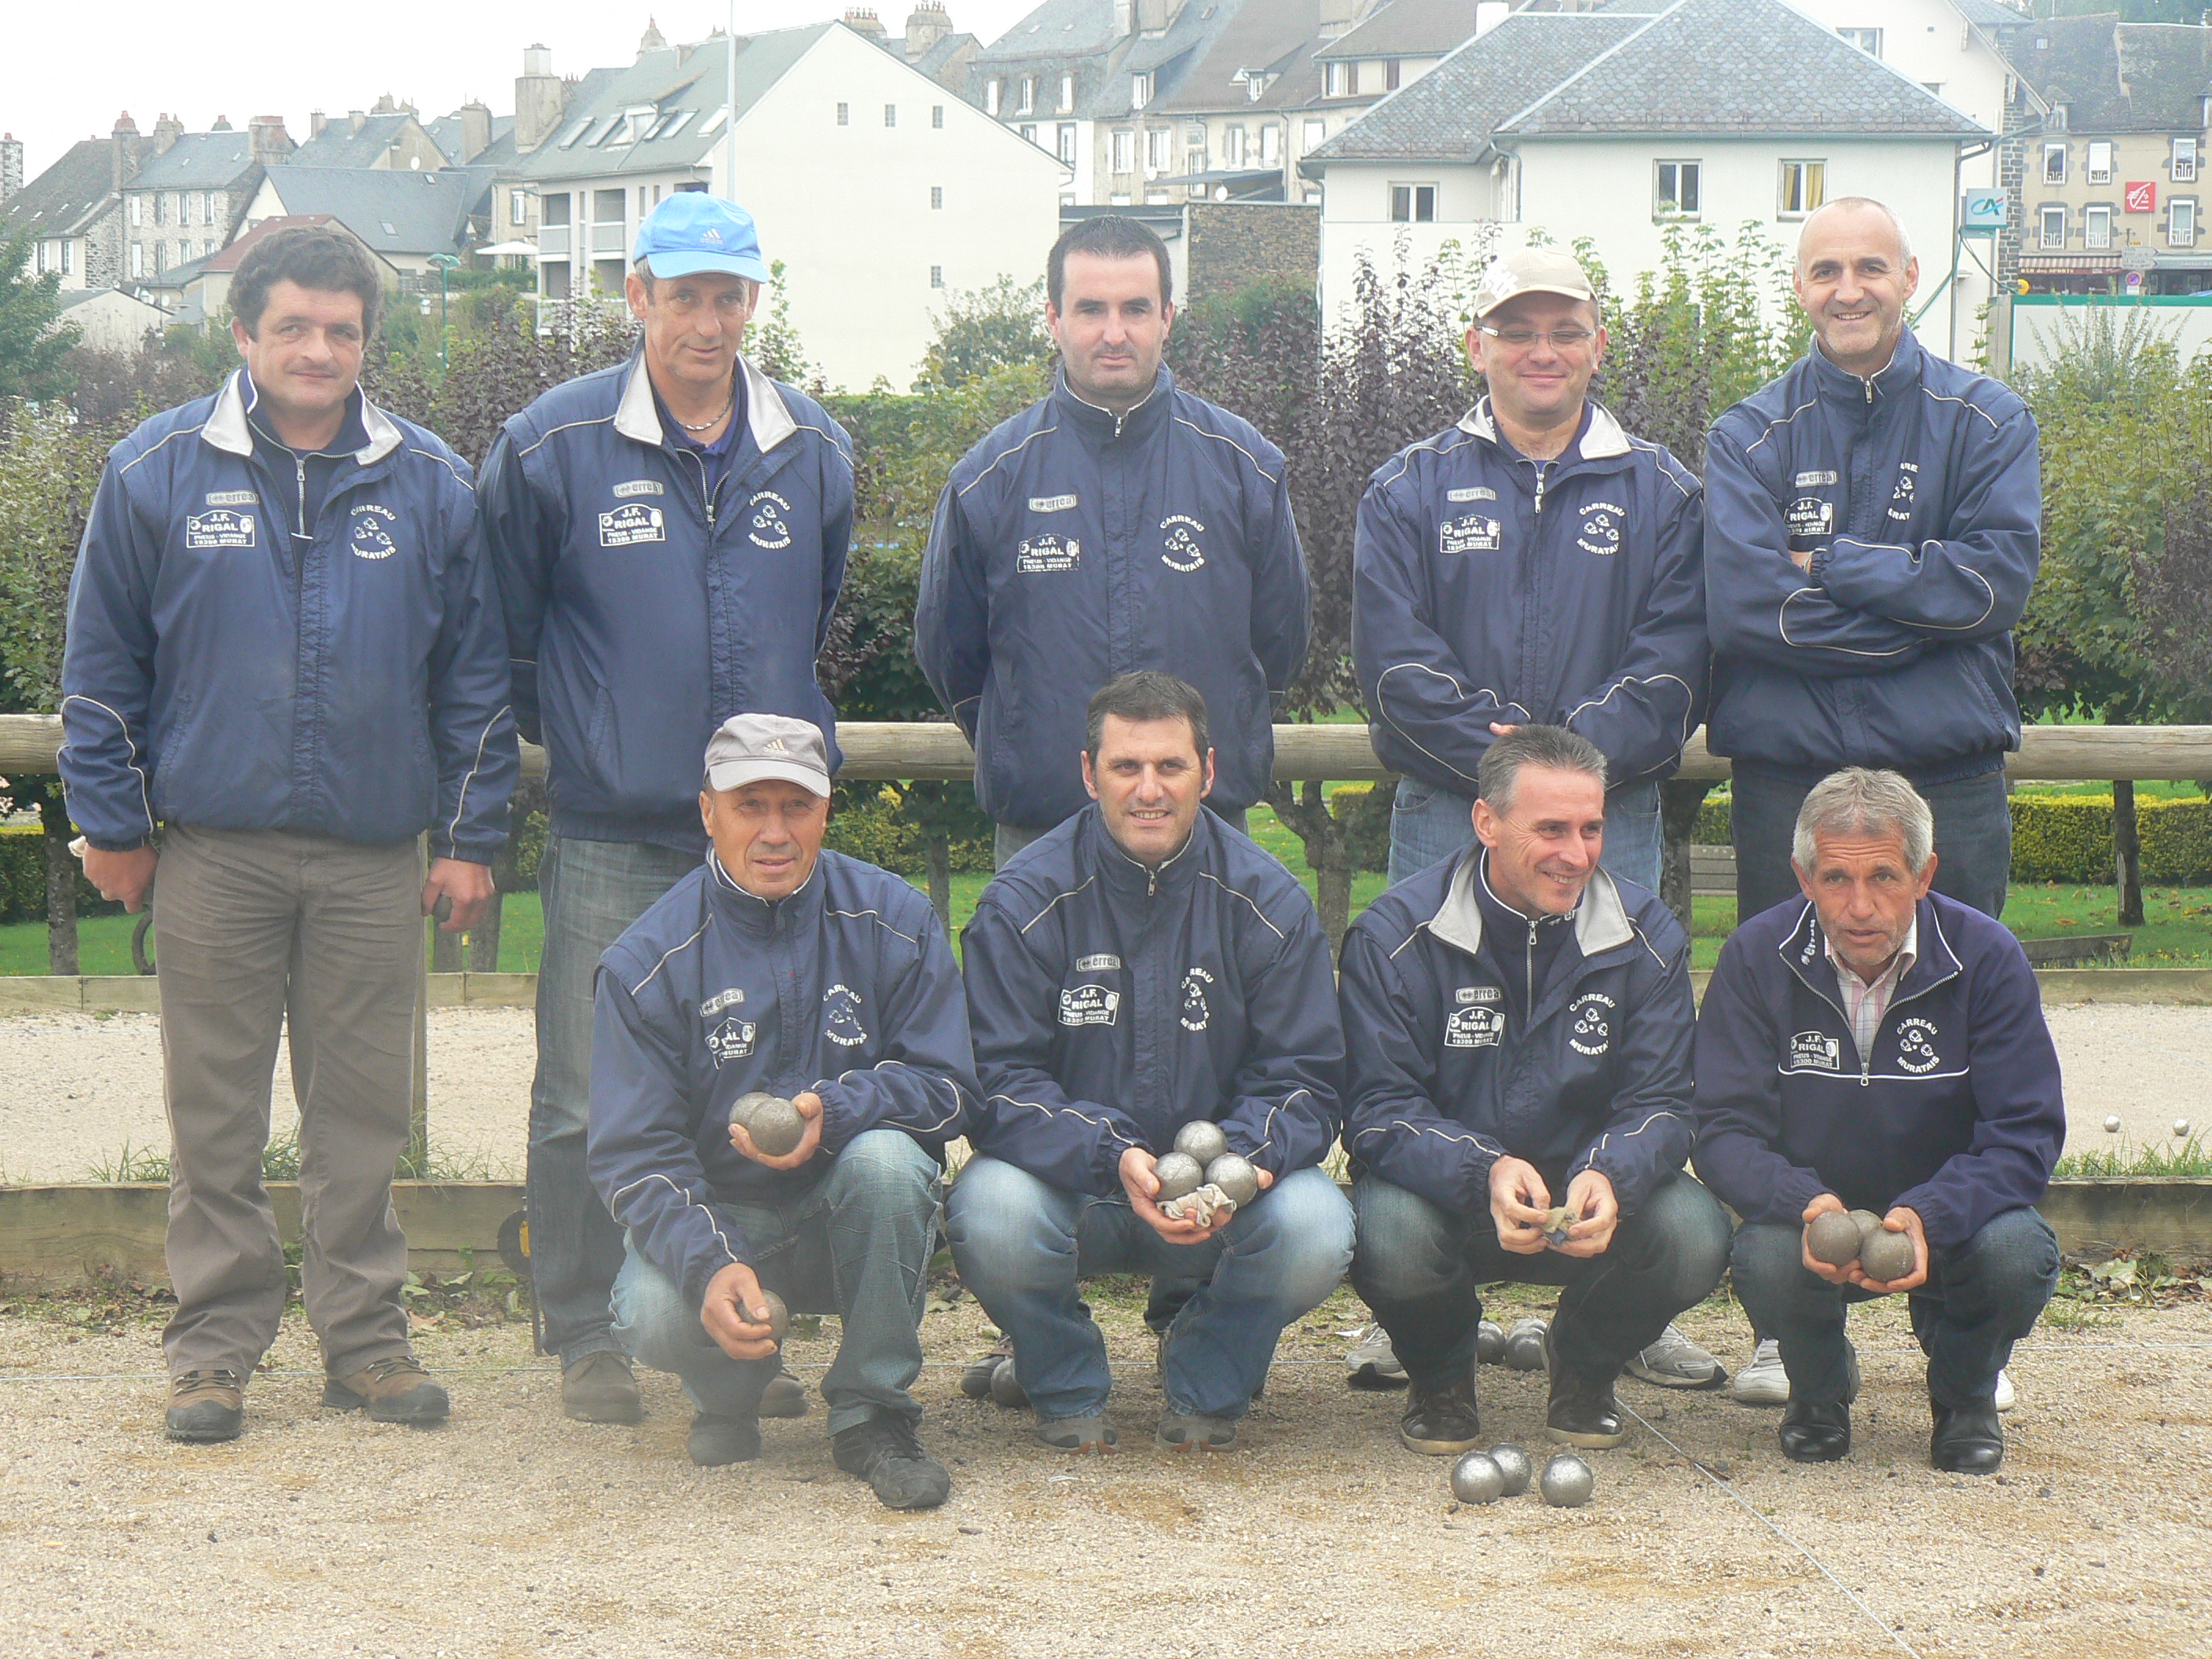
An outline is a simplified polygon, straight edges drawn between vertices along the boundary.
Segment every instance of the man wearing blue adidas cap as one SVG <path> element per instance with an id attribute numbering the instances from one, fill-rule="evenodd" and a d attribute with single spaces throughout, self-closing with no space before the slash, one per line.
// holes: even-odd
<path id="1" fill-rule="evenodd" d="M 505 611 L 519 727 L 548 750 L 550 826 L 540 873 L 544 916 L 527 1170 L 533 1275 L 548 1349 L 562 1361 L 562 1409 L 581 1421 L 635 1422 L 643 1410 L 634 1376 L 613 1334 L 609 1294 L 623 1257 L 622 1235 L 586 1178 L 586 1144 L 596 963 L 632 922 L 702 860 L 697 757 L 720 724 L 738 713 L 772 713 L 815 723 L 836 764 L 834 714 L 812 672 L 845 570 L 854 507 L 849 439 L 815 403 L 748 363 L 739 348 L 769 273 L 752 217 L 733 202 L 682 191 L 661 203 L 639 228 L 624 296 L 643 333 L 629 362 L 558 386 L 507 422 L 487 458 L 479 499 Z M 806 1408 L 795 1382 L 774 1386 L 763 1410 L 794 1416 Z"/>

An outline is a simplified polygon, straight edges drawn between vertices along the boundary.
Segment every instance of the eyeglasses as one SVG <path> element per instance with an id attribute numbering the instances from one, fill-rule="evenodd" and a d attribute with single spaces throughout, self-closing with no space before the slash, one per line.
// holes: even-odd
<path id="1" fill-rule="evenodd" d="M 1593 331 L 1579 326 L 1559 327 L 1547 331 L 1519 326 L 1499 328 L 1478 323 L 1479 331 L 1516 350 L 1526 350 L 1542 340 L 1547 340 L 1553 349 L 1566 352 L 1574 351 L 1589 344 L 1595 337 Z"/>

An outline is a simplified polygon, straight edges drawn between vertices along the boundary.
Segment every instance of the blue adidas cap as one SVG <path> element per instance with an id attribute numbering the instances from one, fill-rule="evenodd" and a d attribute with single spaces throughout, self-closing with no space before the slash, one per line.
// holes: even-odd
<path id="1" fill-rule="evenodd" d="M 752 216 L 733 203 L 702 191 L 680 191 L 665 198 L 641 223 L 633 249 L 632 261 L 645 260 L 655 278 L 671 278 L 702 272 L 721 272 L 764 283 L 771 274 L 762 255 Z"/>

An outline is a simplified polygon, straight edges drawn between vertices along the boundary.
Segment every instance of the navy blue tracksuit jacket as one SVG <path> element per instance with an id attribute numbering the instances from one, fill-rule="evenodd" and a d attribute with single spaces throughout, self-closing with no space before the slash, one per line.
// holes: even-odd
<path id="1" fill-rule="evenodd" d="M 71 816 L 94 847 L 123 851 L 145 842 L 157 820 L 208 829 L 298 830 L 368 844 L 398 843 L 428 830 L 434 854 L 489 864 L 503 842 L 518 763 L 500 614 L 479 537 L 469 467 L 435 436 L 357 398 L 350 421 L 362 447 L 338 458 L 298 458 L 248 424 L 255 391 L 242 368 L 216 393 L 152 417 L 115 447 L 99 485 L 70 592 L 60 760 Z"/>
<path id="2" fill-rule="evenodd" d="M 1488 1214 L 1491 1167 L 1504 1154 L 1533 1164 L 1558 1201 L 1574 1176 L 1593 1167 L 1610 1179 L 1623 1214 L 1634 1214 L 1656 1182 L 1682 1167 L 1692 1143 L 1691 1060 L 1694 1023 L 1687 936 L 1656 896 L 1598 870 L 1571 917 L 1527 921 L 1487 892 L 1480 847 L 1391 887 L 1354 922 L 1344 943 L 1340 990 L 1348 1049 L 1345 1139 L 1356 1172 L 1370 1172 L 1461 1217 Z"/>
<path id="3" fill-rule="evenodd" d="M 1972 908 L 1932 892 L 1917 906 L 1916 958 L 1899 983 L 1869 1052 L 1857 1049 L 1814 908 L 1801 898 L 1774 907 L 1742 925 L 1724 945 L 1700 1012 L 1696 1047 L 1697 1171 L 1703 1182 L 1747 1221 L 1801 1225 L 1804 1207 L 1824 1190 L 1878 1214 L 1899 1206 L 1917 1211 L 1931 1244 L 1960 1247 L 1996 1215 L 2041 1200 L 2066 1135 L 2060 1071 L 2032 969 L 2010 931 Z"/>
<path id="4" fill-rule="evenodd" d="M 1471 799 L 1492 722 L 1559 724 L 1580 732 L 1605 753 L 1612 785 L 1670 775 L 1703 713 L 1708 679 L 1702 507 L 1698 482 L 1663 448 L 1629 437 L 1601 406 L 1589 404 L 1575 445 L 1548 463 L 1521 458 L 1500 438 L 1486 398 L 1453 428 L 1405 449 L 1376 472 L 1359 507 L 1355 552 L 1354 658 L 1376 752 L 1394 769 Z"/>
<path id="5" fill-rule="evenodd" d="M 1205 811 L 1184 849 L 1155 872 L 1128 858 L 1112 840 L 1093 806 L 1025 848 L 988 885 L 963 935 L 963 968 L 983 1100 L 970 1132 L 978 1149 L 1064 1189 L 1109 1197 L 1121 1194 L 1119 1159 L 1132 1146 L 1164 1153 L 1182 1125 L 1199 1118 L 1219 1121 L 1231 1147 L 1278 1177 L 1319 1162 L 1335 1139 L 1342 1048 L 1325 936 L 1305 892 L 1277 860 Z"/>
<path id="6" fill-rule="evenodd" d="M 1778 380 L 1722 415 L 1710 434 L 1705 478 L 1707 617 L 1716 658 L 1709 742 L 1714 752 L 1776 767 L 1824 772 L 1849 764 L 1893 768 L 1929 785 L 1995 770 L 2021 740 L 2010 641 L 2039 567 L 2041 507 L 2037 428 L 2023 402 L 2004 386 L 1929 355 L 1907 329 L 1888 368 L 1865 380 L 1835 368 L 1816 347 Z M 1800 571 L 1786 551 L 1810 552 L 1810 571 Z"/>
<path id="7" fill-rule="evenodd" d="M 645 1256 L 698 1305 L 713 1275 L 732 1261 L 753 1262 L 726 1200 L 774 1204 L 817 1182 L 833 1156 L 868 1129 L 900 1129 L 935 1155 L 963 1132 L 976 1092 L 959 973 L 927 902 L 911 884 L 871 865 L 824 850 L 804 888 L 770 904 L 733 884 L 714 855 L 665 895 L 603 956 L 597 979 L 587 1166 L 594 1188 Z M 790 1097 L 811 1089 L 824 1101 L 819 1153 L 794 1170 L 770 1170 L 736 1152 L 728 1140 L 727 1112 L 738 1096 L 757 1089 Z"/>
<path id="8" fill-rule="evenodd" d="M 554 388 L 507 422 L 485 462 L 482 493 L 484 530 L 505 611 L 521 733 L 547 747 L 551 830 L 563 836 L 698 849 L 701 757 L 714 730 L 737 712 L 771 713 L 811 720 L 823 730 L 836 766 L 835 715 L 813 676 L 848 557 L 854 501 L 849 439 L 816 403 L 741 362 L 745 425 L 726 471 L 710 490 L 704 456 L 664 433 L 641 356 Z"/>
<path id="9" fill-rule="evenodd" d="M 1310 619 L 1307 579 L 1279 451 L 1246 422 L 1176 387 L 1164 368 L 1149 398 L 1121 417 L 1083 402 L 1061 380 L 1047 398 L 995 428 L 955 466 L 941 499 L 924 563 L 915 624 L 917 657 L 931 686 L 975 747 L 978 801 L 998 823 L 1042 829 L 1086 805 L 1079 765 L 1089 697 L 1111 678 L 1140 669 L 1165 670 L 1196 686 L 1206 698 L 1218 769 L 1212 804 L 1224 813 L 1245 809 L 1263 795 L 1272 772 L 1273 705 L 1304 664 Z"/>

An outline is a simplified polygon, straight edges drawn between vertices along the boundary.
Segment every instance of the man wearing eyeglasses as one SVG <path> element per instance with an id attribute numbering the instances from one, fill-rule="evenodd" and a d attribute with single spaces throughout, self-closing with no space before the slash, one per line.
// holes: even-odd
<path id="1" fill-rule="evenodd" d="M 1703 511 L 1699 481 L 1662 447 L 1631 437 L 1587 392 L 1607 347 L 1601 300 L 1578 261 L 1555 248 L 1529 246 L 1493 259 L 1477 287 L 1466 348 L 1487 392 L 1455 427 L 1407 447 L 1376 473 L 1358 511 L 1353 649 L 1377 756 L 1401 775 L 1393 817 L 1389 877 L 1395 885 L 1469 847 L 1479 769 L 1494 738 L 1522 725 L 1559 726 L 1588 739 L 1604 755 L 1607 776 L 1601 861 L 1609 874 L 1650 891 L 1660 884 L 1662 838 L 1658 782 L 1673 773 L 1701 715 L 1709 678 L 1702 561 Z M 1716 1362 L 1672 1328 L 1628 1365 L 1631 1374 L 1669 1386 L 1713 1387 L 1726 1380 Z M 1380 1334 L 1370 1331 L 1347 1361 L 1355 1383 L 1389 1384 L 1402 1376 Z"/>

